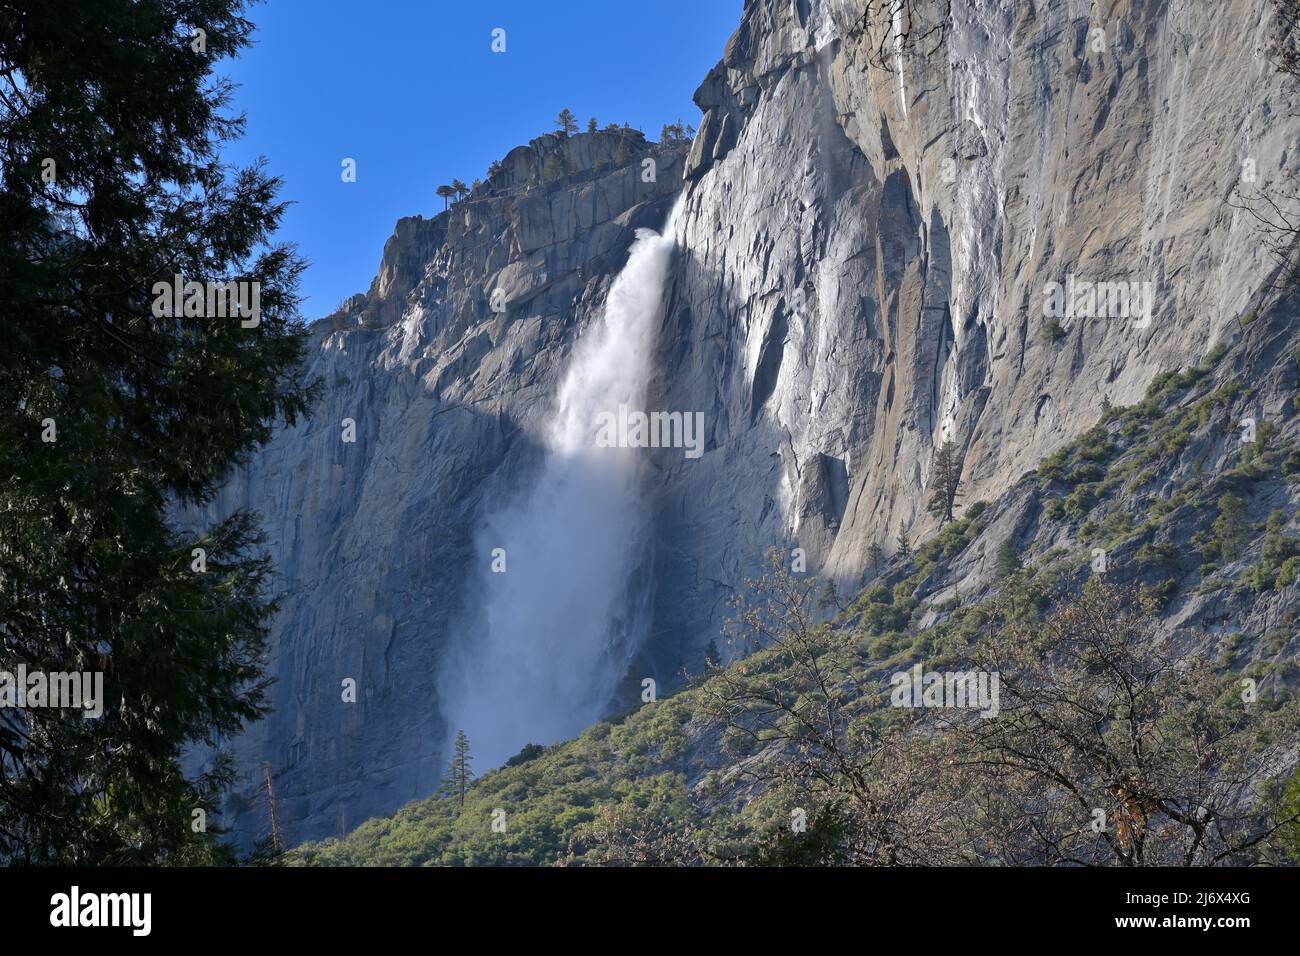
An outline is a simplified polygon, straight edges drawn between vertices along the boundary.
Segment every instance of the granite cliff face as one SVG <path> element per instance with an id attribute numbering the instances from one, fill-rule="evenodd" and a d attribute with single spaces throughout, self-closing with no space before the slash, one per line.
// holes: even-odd
<path id="1" fill-rule="evenodd" d="M 311 327 L 309 371 L 323 382 L 324 396 L 310 420 L 280 434 L 210 507 L 213 514 L 247 506 L 261 512 L 283 599 L 270 663 L 275 711 L 232 745 L 246 776 L 227 809 L 245 842 L 267 830 L 263 765 L 271 768 L 280 820 L 290 840 L 333 834 L 434 789 L 444 769 L 447 734 L 436 686 L 468 603 L 477 562 L 473 537 L 486 506 L 515 492 L 535 475 L 559 378 L 577 333 L 601 307 L 639 227 L 660 228 L 681 185 L 684 150 L 654 147 L 633 131 L 542 137 L 510 153 L 481 190 L 435 218 L 399 220 L 371 288 Z M 356 681 L 356 703 L 342 703 L 346 679 Z"/>
<path id="2" fill-rule="evenodd" d="M 661 628 L 688 640 L 706 629 L 752 555 L 776 540 L 797 541 L 828 573 L 856 580 L 873 541 L 890 551 L 901 529 L 916 539 L 934 530 L 925 494 L 934 447 L 948 437 L 962 450 L 965 501 L 996 498 L 1063 441 L 1093 424 L 1103 402 L 1136 402 L 1157 372 L 1196 362 L 1237 323 L 1271 266 L 1248 217 L 1224 203 L 1251 167 L 1259 181 L 1279 179 L 1295 164 L 1275 117 L 1286 109 L 1276 74 L 1261 58 L 1268 15 L 1264 3 L 959 3 L 943 44 L 898 57 L 892 72 L 870 67 L 880 34 L 861 30 L 861 2 L 802 5 L 750 4 L 723 58 L 696 95 L 705 114 L 688 163 L 686 252 L 664 341 L 665 406 L 709 409 L 717 451 L 698 469 L 683 461 L 660 488 L 676 531 L 665 536 L 660 570 Z M 1154 309 L 1149 323 L 1119 318 L 1064 318 L 1056 338 L 1044 335 L 1045 289 L 1072 274 L 1083 280 L 1152 282 Z M 1227 83 L 1223 64 L 1239 64 Z"/>
<path id="3" fill-rule="evenodd" d="M 668 448 L 646 453 L 646 492 L 653 533 L 652 560 L 627 571 L 650 607 L 645 640 L 628 673 L 670 686 L 717 632 L 728 599 L 771 546 L 803 547 L 810 568 L 858 584 L 873 542 L 890 551 L 900 530 L 917 539 L 934 530 L 924 505 L 934 447 L 951 439 L 962 454 L 965 502 L 1011 494 L 1041 458 L 1095 423 L 1103 402 L 1134 403 L 1157 373 L 1195 363 L 1249 310 L 1270 264 L 1248 218 L 1224 201 L 1236 191 L 1292 173 L 1280 81 L 1264 60 L 1265 2 L 955 2 L 942 41 L 890 44 L 862 23 L 864 0 L 752 0 L 722 57 L 695 95 L 704 116 L 689 152 L 614 131 L 539 139 L 512 152 L 483 187 L 441 216 L 400 220 L 370 290 L 312 328 L 311 365 L 326 392 L 311 421 L 284 432 L 228 487 L 213 511 L 249 506 L 262 512 L 284 597 L 271 663 L 275 713 L 232 744 L 248 776 L 229 810 L 245 837 L 265 827 L 257 796 L 264 762 L 271 767 L 281 818 L 292 841 L 332 835 L 435 789 L 449 733 L 436 682 L 452 650 L 475 635 L 459 626 L 475 603 L 476 532 L 485 508 L 535 479 L 557 388 L 578 335 L 597 318 L 639 226 L 660 229 L 677 194 L 686 192 L 650 381 L 648 408 L 704 414 L 706 443 L 698 460 Z M 1066 281 L 1150 283 L 1151 315 L 1043 319 L 1047 289 Z M 920 3 L 920 18 L 940 19 L 945 3 Z M 356 679 L 357 703 L 340 702 L 344 679 Z M 344 419 L 354 420 L 356 442 L 343 441 Z"/>

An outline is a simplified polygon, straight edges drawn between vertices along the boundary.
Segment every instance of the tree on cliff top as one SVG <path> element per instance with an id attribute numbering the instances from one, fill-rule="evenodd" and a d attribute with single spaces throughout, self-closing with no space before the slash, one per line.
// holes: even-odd
<path id="1" fill-rule="evenodd" d="M 620 167 L 626 164 L 630 158 L 630 152 L 625 137 L 620 137 L 612 158 L 613 166 Z"/>
<path id="2" fill-rule="evenodd" d="M 578 126 L 575 115 L 566 107 L 560 111 L 555 121 L 557 129 L 562 135 L 566 136 L 578 132 Z"/>

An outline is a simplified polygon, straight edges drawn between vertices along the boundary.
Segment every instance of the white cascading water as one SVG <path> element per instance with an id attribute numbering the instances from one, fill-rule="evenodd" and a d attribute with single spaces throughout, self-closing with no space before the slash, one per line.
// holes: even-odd
<path id="1" fill-rule="evenodd" d="M 559 392 L 555 420 L 545 437 L 546 457 L 540 478 L 509 504 L 489 516 L 475 544 L 483 569 L 477 590 L 484 602 L 481 619 L 461 639 L 439 685 L 450 732 L 465 730 L 480 769 L 497 766 L 527 743 L 547 744 L 570 737 L 601 718 L 640 641 L 643 615 L 629 576 L 644 554 L 647 520 L 641 481 L 640 448 L 597 447 L 595 422 L 599 413 L 644 409 L 651 362 L 673 250 L 680 198 L 662 234 L 639 228 L 626 265 L 611 286 L 602 316 L 577 341 Z M 497 547 L 505 550 L 506 572 L 494 573 L 486 567 Z"/>

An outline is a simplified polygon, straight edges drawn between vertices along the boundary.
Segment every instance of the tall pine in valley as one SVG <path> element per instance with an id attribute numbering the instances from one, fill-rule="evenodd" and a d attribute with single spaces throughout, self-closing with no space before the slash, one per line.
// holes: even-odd
<path id="1" fill-rule="evenodd" d="M 248 45 L 252 29 L 243 0 L 17 0 L 0 17 L 0 307 L 6 321 L 6 343 L 0 351 L 0 445 L 6 452 L 0 483 L 0 672 L 103 672 L 103 715 L 87 720 L 80 709 L 0 707 L 0 863 L 204 863 L 230 859 L 208 819 L 234 774 L 229 759 L 219 758 L 197 779 L 185 776 L 180 759 L 186 748 L 234 734 L 266 711 L 265 643 L 274 606 L 254 515 L 238 512 L 198 533 L 180 534 L 167 519 L 174 508 L 206 504 L 233 468 L 269 438 L 277 422 L 305 414 L 315 391 L 302 373 L 303 335 L 295 289 L 303 264 L 293 249 L 272 240 L 286 205 L 277 198 L 280 184 L 260 163 L 238 169 L 222 164 L 219 149 L 242 131 L 242 118 L 229 114 L 231 86 L 213 71 Z M 158 305 L 156 283 L 235 281 L 261 291 L 257 320 L 188 316 Z"/>
<path id="2" fill-rule="evenodd" d="M 931 494 L 928 506 L 929 512 L 939 517 L 940 526 L 953 519 L 955 502 L 960 493 L 959 489 L 962 465 L 957 448 L 951 440 L 945 440 L 935 454 L 931 475 Z"/>
<path id="3" fill-rule="evenodd" d="M 456 801 L 458 807 L 463 807 L 466 795 L 475 775 L 471 768 L 472 759 L 467 737 L 463 730 L 457 730 L 451 762 L 439 788 L 440 794 Z"/>

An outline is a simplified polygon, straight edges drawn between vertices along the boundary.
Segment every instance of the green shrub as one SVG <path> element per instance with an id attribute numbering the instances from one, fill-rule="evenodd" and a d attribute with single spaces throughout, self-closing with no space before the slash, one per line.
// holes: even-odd
<path id="1" fill-rule="evenodd" d="M 1039 476 L 1048 480 L 1061 480 L 1065 474 L 1065 469 L 1070 457 L 1070 450 L 1068 446 L 1062 448 L 1043 458 L 1038 469 Z"/>
<path id="2" fill-rule="evenodd" d="M 1300 542 L 1275 530 L 1266 533 L 1261 549 L 1259 560 L 1248 568 L 1244 579 L 1251 589 L 1258 593 L 1270 590 L 1276 586 L 1286 586 L 1294 581 L 1296 572 L 1300 567 Z M 1276 511 L 1269 518 L 1268 527 L 1279 528 L 1285 524 L 1280 512 Z"/>
<path id="3" fill-rule="evenodd" d="M 942 554 L 949 557 L 958 554 L 968 546 L 974 539 L 978 531 L 973 520 L 968 516 L 965 518 L 951 522 L 942 529 L 938 536 Z"/>
<path id="4" fill-rule="evenodd" d="M 1128 512 L 1119 511 L 1110 513 L 1101 524 L 1108 542 L 1113 543 L 1121 540 L 1129 535 L 1133 529 L 1132 519 Z"/>
<path id="5" fill-rule="evenodd" d="M 1157 584 L 1143 587 L 1142 590 L 1154 600 L 1159 608 L 1164 608 L 1178 589 L 1178 580 L 1171 578 Z"/>
<path id="6" fill-rule="evenodd" d="M 1300 541 L 1277 532 L 1271 532 L 1266 534 L 1261 547 L 1261 560 L 1269 566 L 1278 567 L 1287 559 L 1300 553 Z"/>
<path id="7" fill-rule="evenodd" d="M 1165 371 L 1156 375 L 1150 382 L 1146 392 L 1146 398 L 1155 398 L 1165 391 L 1177 377 L 1177 371 Z"/>
<path id="8" fill-rule="evenodd" d="M 1294 583 L 1300 571 L 1300 556 L 1293 556 L 1285 560 L 1279 569 L 1275 582 L 1277 587 L 1286 587 Z"/>
<path id="9" fill-rule="evenodd" d="M 1248 540 L 1249 528 L 1245 518 L 1244 501 L 1228 491 L 1219 497 L 1218 504 L 1218 515 L 1213 524 L 1213 536 L 1202 551 L 1207 555 L 1226 561 L 1235 559 Z"/>
<path id="10" fill-rule="evenodd" d="M 1190 435 L 1186 429 L 1182 428 L 1178 428 L 1170 431 L 1163 436 L 1162 443 L 1165 452 L 1171 455 L 1175 455 L 1182 451 L 1190 442 Z"/>
<path id="11" fill-rule="evenodd" d="M 1078 455 L 1081 459 L 1094 462 L 1104 462 L 1115 452 L 1115 446 L 1104 437 L 1097 439 L 1087 440 L 1079 446 Z"/>
<path id="12" fill-rule="evenodd" d="M 506 761 L 505 766 L 510 767 L 517 766 L 536 759 L 545 753 L 545 749 L 542 745 L 530 743 L 526 745 L 515 755 Z"/>
<path id="13" fill-rule="evenodd" d="M 887 632 L 901 631 L 906 627 L 915 604 L 908 598 L 896 602 L 891 594 L 888 602 L 873 602 L 867 605 L 859 618 L 860 625 L 867 633 L 878 636 Z M 907 582 L 900 582 L 898 588 L 903 587 Z"/>
<path id="14" fill-rule="evenodd" d="M 1089 462 L 1078 464 L 1069 474 L 1069 480 L 1072 484 L 1087 483 L 1095 483 L 1106 477 L 1106 469 L 1100 464 Z"/>
<path id="15" fill-rule="evenodd" d="M 918 565 L 931 564 L 935 563 L 939 558 L 943 551 L 943 542 L 937 537 L 929 540 L 918 549 Z"/>
<path id="16" fill-rule="evenodd" d="M 1166 542 L 1161 543 L 1147 542 L 1140 546 L 1135 553 L 1134 558 L 1138 563 L 1149 564 L 1165 562 L 1174 559 L 1175 551 L 1173 544 Z"/>
<path id="17" fill-rule="evenodd" d="M 1240 632 L 1235 632 L 1224 637 L 1221 642 L 1221 662 L 1225 668 L 1232 666 L 1232 662 L 1244 641 L 1245 635 Z"/>
<path id="18" fill-rule="evenodd" d="M 1221 404 L 1226 405 L 1234 398 L 1245 391 L 1245 387 L 1236 379 L 1232 379 L 1221 386 L 1215 393 L 1215 397 Z"/>
<path id="19" fill-rule="evenodd" d="M 1277 573 L 1271 571 L 1261 563 L 1256 563 L 1247 568 L 1244 574 L 1244 579 L 1251 590 L 1257 593 L 1262 593 L 1273 589 Z"/>
<path id="20" fill-rule="evenodd" d="M 1292 450 L 1285 458 L 1282 463 L 1281 469 L 1284 476 L 1293 479 L 1300 475 L 1300 450 Z"/>
<path id="21" fill-rule="evenodd" d="M 1021 570 L 1020 552 L 1013 537 L 1007 537 L 999 547 L 996 557 L 996 570 L 999 578 L 1005 578 Z"/>
<path id="22" fill-rule="evenodd" d="M 1195 416 L 1198 428 L 1204 428 L 1210 421 L 1214 410 L 1217 404 L 1213 396 L 1208 396 L 1199 401 L 1193 406 L 1192 410 Z"/>
<path id="23" fill-rule="evenodd" d="M 1084 484 L 1075 488 L 1065 500 L 1065 511 L 1073 518 L 1081 518 L 1087 514 L 1095 504 L 1096 500 L 1090 485 Z"/>

